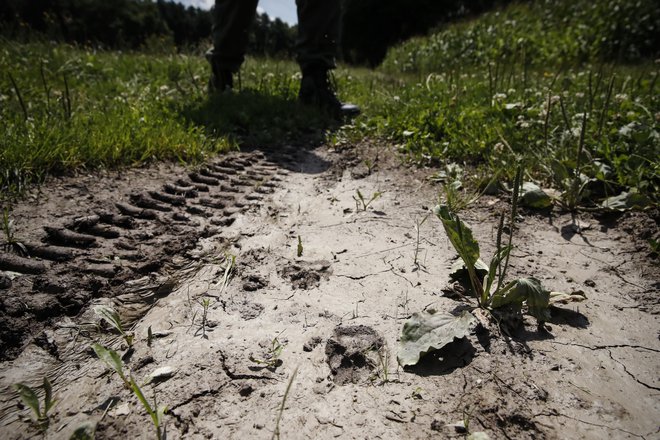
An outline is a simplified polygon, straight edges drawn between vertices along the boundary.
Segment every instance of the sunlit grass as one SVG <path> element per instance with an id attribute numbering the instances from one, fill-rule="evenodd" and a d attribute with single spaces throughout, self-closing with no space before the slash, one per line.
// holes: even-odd
<path id="1" fill-rule="evenodd" d="M 513 6 L 510 12 L 490 15 L 443 30 L 448 45 L 472 34 L 480 43 L 443 64 L 436 62 L 437 51 L 432 47 L 443 38 L 417 39 L 391 51 L 384 66 L 376 71 L 341 66 L 333 73 L 340 98 L 362 106 L 362 115 L 342 127 L 322 113 L 296 103 L 300 77 L 299 69 L 293 61 L 248 59 L 236 81 L 235 92 L 209 98 L 205 90 L 209 69 L 201 54 L 161 54 L 105 52 L 48 43 L 30 44 L 3 43 L 0 53 L 0 188 L 15 193 L 25 184 L 39 182 L 45 175 L 85 168 L 130 166 L 156 160 L 172 160 L 191 163 L 239 146 L 351 144 L 368 137 L 390 142 L 412 163 L 442 166 L 447 163 L 468 164 L 484 176 L 500 175 L 503 181 L 511 180 L 517 164 L 524 164 L 528 177 L 565 192 L 579 181 L 581 202 L 587 204 L 631 188 L 656 200 L 660 183 L 660 85 L 658 64 L 646 60 L 635 65 L 583 61 L 576 53 L 546 51 L 552 40 L 530 50 L 508 50 L 504 39 L 494 39 L 489 47 L 485 35 L 514 35 L 522 29 L 530 32 L 526 44 L 541 38 L 566 38 L 559 32 L 539 34 L 538 19 L 526 6 Z M 565 31 L 569 35 L 574 31 L 568 23 Z M 417 64 L 408 64 L 412 52 Z"/>

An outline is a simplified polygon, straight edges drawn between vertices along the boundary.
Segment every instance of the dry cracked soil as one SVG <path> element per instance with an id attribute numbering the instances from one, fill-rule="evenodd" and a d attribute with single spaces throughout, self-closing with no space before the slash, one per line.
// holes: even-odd
<path id="1" fill-rule="evenodd" d="M 552 309 L 552 320 L 541 329 L 528 317 L 512 335 L 502 334 L 496 325 L 477 325 L 468 336 L 424 357 L 416 367 L 401 369 L 396 358 L 403 323 L 415 312 L 431 309 L 448 312 L 469 306 L 448 276 L 456 256 L 437 218 L 421 221 L 437 201 L 439 188 L 428 179 L 433 170 L 406 168 L 386 146 L 365 143 L 351 149 L 303 148 L 256 149 L 219 156 L 194 169 L 164 164 L 138 169 L 52 179 L 12 207 L 15 243 L 4 243 L 0 261 L 0 439 L 41 438 L 29 411 L 11 385 L 21 382 L 36 388 L 47 375 L 58 403 L 50 412 L 45 438 L 68 438 L 79 426 L 94 426 L 97 439 L 156 438 L 150 418 L 138 400 L 90 349 L 95 341 L 116 350 L 149 399 L 169 407 L 163 421 L 167 438 L 266 439 L 391 439 L 462 438 L 481 431 L 493 439 L 614 438 L 660 438 L 659 276 L 657 261 L 649 258 L 645 238 L 658 235 L 657 214 L 580 215 L 581 229 L 577 234 L 569 214 L 522 212 L 515 231 L 511 276 L 535 276 L 550 290 L 585 292 L 587 301 Z M 482 255 L 491 255 L 500 211 L 508 209 L 508 195 L 482 197 L 462 214 L 481 243 Z M 132 349 L 93 312 L 99 304 L 113 307 L 135 339 Z M 367 199 L 381 193 L 365 210 L 354 201 L 358 190 Z"/>

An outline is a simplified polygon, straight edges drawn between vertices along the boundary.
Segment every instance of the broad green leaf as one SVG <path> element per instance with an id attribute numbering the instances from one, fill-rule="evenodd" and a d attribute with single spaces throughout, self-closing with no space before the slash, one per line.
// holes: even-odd
<path id="1" fill-rule="evenodd" d="M 547 194 L 536 184 L 529 182 L 525 182 L 522 186 L 522 190 L 520 195 L 521 205 L 537 209 L 544 209 L 552 206 L 552 198 Z"/>
<path id="2" fill-rule="evenodd" d="M 584 301 L 587 297 L 583 291 L 577 291 L 572 293 L 556 292 L 550 292 L 549 297 L 549 305 L 553 306 L 557 304 L 567 304 L 570 302 L 579 302 Z"/>
<path id="3" fill-rule="evenodd" d="M 437 205 L 434 212 L 442 222 L 447 235 L 456 251 L 463 260 L 466 267 L 474 267 L 480 255 L 479 244 L 473 237 L 471 229 L 462 221 L 455 214 L 451 213 L 446 205 Z"/>
<path id="4" fill-rule="evenodd" d="M 439 314 L 427 312 L 414 313 L 404 325 L 400 341 L 398 361 L 401 366 L 416 365 L 422 356 L 431 351 L 439 349 L 450 343 L 456 338 L 460 339 L 466 336 L 477 319 L 470 313 L 465 311 L 458 317 L 448 314 Z"/>
<path id="5" fill-rule="evenodd" d="M 643 209 L 650 205 L 650 200 L 644 195 L 639 193 L 633 189 L 629 192 L 623 192 L 617 196 L 610 197 L 603 201 L 601 205 L 604 209 L 623 211 L 631 209 Z"/>
<path id="6" fill-rule="evenodd" d="M 30 387 L 22 383 L 14 384 L 14 387 L 18 393 L 23 403 L 32 409 L 37 418 L 41 418 L 40 406 L 38 397 L 35 391 Z"/>
<path id="7" fill-rule="evenodd" d="M 47 377 L 44 377 L 43 382 L 43 386 L 45 393 L 44 402 L 45 406 L 44 410 L 44 414 L 47 414 L 50 410 L 55 405 L 56 401 L 52 399 L 52 387 L 50 382 Z"/>
<path id="8" fill-rule="evenodd" d="M 129 383 L 124 374 L 123 369 L 123 365 L 120 357 L 114 350 L 108 349 L 97 343 L 93 343 L 92 347 L 98 357 L 108 366 L 112 369 L 116 371 L 123 381 L 127 384 Z"/>
<path id="9" fill-rule="evenodd" d="M 562 183 L 568 180 L 571 176 L 565 164 L 553 158 L 550 163 L 551 169 L 552 167 L 553 176 L 556 182 Z"/>
<path id="10" fill-rule="evenodd" d="M 529 314 L 535 317 L 540 322 L 546 322 L 550 317 L 548 309 L 549 303 L 549 292 L 543 288 L 539 280 L 532 277 L 515 280 L 493 295 L 491 302 L 491 307 L 496 308 L 511 304 L 521 304 L 525 302 L 528 308 Z"/>
<path id="11" fill-rule="evenodd" d="M 434 212 L 438 218 L 442 221 L 445 231 L 452 245 L 463 261 L 468 271 L 471 286 L 480 305 L 485 301 L 483 294 L 483 287 L 479 279 L 475 270 L 475 265 L 479 258 L 479 247 L 478 242 L 474 239 L 470 228 L 463 222 L 459 218 L 456 214 L 451 212 L 448 206 L 444 205 L 439 205 L 434 208 Z"/>

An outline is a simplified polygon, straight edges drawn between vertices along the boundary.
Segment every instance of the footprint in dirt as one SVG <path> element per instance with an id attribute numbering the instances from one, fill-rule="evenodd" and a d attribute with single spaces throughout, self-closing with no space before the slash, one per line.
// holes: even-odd
<path id="1" fill-rule="evenodd" d="M 293 289 L 301 289 L 308 290 L 319 286 L 322 278 L 326 279 L 330 273 L 330 263 L 326 261 L 319 261 L 315 262 L 302 262 L 288 263 L 288 265 L 278 271 L 283 278 L 290 280 Z"/>
<path id="2" fill-rule="evenodd" d="M 340 385 L 363 382 L 369 378 L 372 372 L 378 365 L 378 354 L 384 347 L 384 339 L 373 328 L 362 325 L 356 326 L 336 326 L 332 337 L 328 339 L 325 350 L 333 381 Z"/>

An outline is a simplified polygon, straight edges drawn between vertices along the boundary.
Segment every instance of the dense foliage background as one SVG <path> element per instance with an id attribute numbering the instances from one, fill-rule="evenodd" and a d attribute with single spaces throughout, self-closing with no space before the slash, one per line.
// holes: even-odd
<path id="1" fill-rule="evenodd" d="M 50 40 L 104 47 L 110 49 L 151 49 L 176 47 L 182 49 L 209 44 L 212 22 L 212 12 L 192 7 L 186 7 L 173 1 L 125 0 L 4 0 L 0 5 L 1 34 L 11 39 L 33 38 L 35 33 Z M 505 0 L 344 0 L 340 57 L 349 63 L 375 66 L 381 62 L 389 47 L 414 35 L 421 35 L 443 23 L 479 13 L 510 2 Z M 253 55 L 289 56 L 294 53 L 296 29 L 278 19 L 273 20 L 265 14 L 258 14 L 251 32 L 249 52 Z"/>

